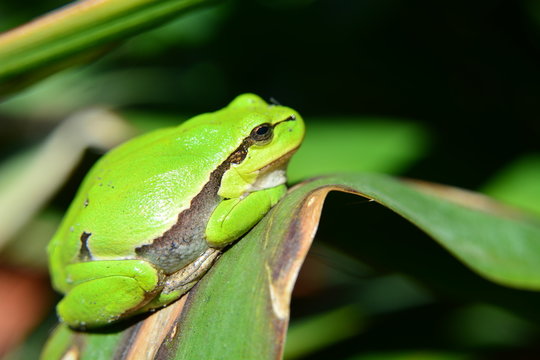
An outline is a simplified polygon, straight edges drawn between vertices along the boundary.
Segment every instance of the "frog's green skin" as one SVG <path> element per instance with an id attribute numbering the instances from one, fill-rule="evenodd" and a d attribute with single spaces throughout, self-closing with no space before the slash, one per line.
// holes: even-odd
<path id="1" fill-rule="evenodd" d="M 125 317 L 163 306 L 177 299 L 194 285 L 212 264 L 222 248 L 240 237 L 262 218 L 286 192 L 284 171 L 289 158 L 299 146 L 304 136 L 304 124 L 298 113 L 287 107 L 268 104 L 255 95 L 244 93 L 222 110 L 197 116 L 177 127 L 159 130 L 131 140 L 108 153 L 89 172 L 48 248 L 53 286 L 66 295 L 57 308 L 60 319 L 75 328 L 87 328 L 105 325 Z"/>

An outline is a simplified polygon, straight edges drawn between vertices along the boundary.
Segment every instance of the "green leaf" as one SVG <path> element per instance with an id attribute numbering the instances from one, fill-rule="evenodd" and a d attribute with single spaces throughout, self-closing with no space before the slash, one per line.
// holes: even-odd
<path id="1" fill-rule="evenodd" d="M 204 3 L 209 3 L 209 0 L 164 0 L 160 1 L 144 0 L 87 0 L 75 2 L 18 28 L 0 35 L 0 94 L 7 93 L 72 64 L 88 60 L 108 50 L 115 41 L 121 40 L 147 29 L 160 25 L 182 12 Z"/>
<path id="2" fill-rule="evenodd" d="M 540 215 L 540 154 L 533 154 L 522 157 L 502 170 L 483 188 L 483 192 L 499 200 L 517 207 L 519 207 Z"/>
<path id="3" fill-rule="evenodd" d="M 481 276 L 507 286 L 533 290 L 540 290 L 540 264 L 537 260 L 540 249 L 540 226 L 536 219 L 530 219 L 501 207 L 484 197 L 457 189 L 438 185 L 400 180 L 385 175 L 369 174 L 347 174 L 319 178 L 299 184 L 244 238 L 229 249 L 196 286 L 179 301 L 142 320 L 102 330 L 98 333 L 75 333 L 63 328 L 50 340 L 43 358 L 54 359 L 48 355 L 70 351 L 81 355 L 82 359 L 107 359 L 113 354 L 118 358 L 199 359 L 221 358 L 226 359 L 273 359 L 281 357 L 289 316 L 289 305 L 294 282 L 316 231 L 324 199 L 329 191 L 341 191 L 361 195 L 378 202 L 406 218 L 430 235 L 440 244 Z"/>

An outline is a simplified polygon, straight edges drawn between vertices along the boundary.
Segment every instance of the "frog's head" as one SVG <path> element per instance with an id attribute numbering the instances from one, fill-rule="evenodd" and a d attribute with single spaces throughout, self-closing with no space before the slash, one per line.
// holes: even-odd
<path id="1" fill-rule="evenodd" d="M 304 123 L 299 114 L 291 108 L 267 103 L 257 96 L 252 94 L 243 94 L 234 99 L 223 111 L 227 111 L 227 120 L 231 129 L 234 128 L 234 134 L 240 135 L 241 143 L 233 153 L 229 159 L 231 163 L 230 167 L 223 176 L 219 193 L 223 197 L 238 197 L 245 193 L 278 186 L 286 182 L 285 172 L 289 159 L 299 147 L 303 139 L 305 130 Z"/>

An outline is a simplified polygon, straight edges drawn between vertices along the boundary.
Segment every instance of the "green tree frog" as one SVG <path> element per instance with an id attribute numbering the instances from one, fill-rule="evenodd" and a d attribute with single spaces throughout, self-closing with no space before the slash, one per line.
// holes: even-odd
<path id="1" fill-rule="evenodd" d="M 133 139 L 114 149 L 100 159 L 87 175 L 48 247 L 50 270 L 54 288 L 65 295 L 56 307 L 60 320 L 75 328 L 88 328 L 102 326 L 133 315 L 162 307 L 174 301 L 186 292 L 204 275 L 225 246 L 238 239 L 257 223 L 286 192 L 285 170 L 289 159 L 301 144 L 304 134 L 304 123 L 297 112 L 287 107 L 268 104 L 252 93 L 237 96 L 225 109 L 196 116 L 176 127 L 158 130 Z"/>

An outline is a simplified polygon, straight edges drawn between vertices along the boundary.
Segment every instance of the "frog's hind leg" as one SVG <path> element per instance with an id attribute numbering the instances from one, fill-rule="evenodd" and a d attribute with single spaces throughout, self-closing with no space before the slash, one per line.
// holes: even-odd
<path id="1" fill-rule="evenodd" d="M 148 262 L 141 260 L 131 260 L 105 261 L 93 261 L 74 264 L 66 266 L 66 273 L 71 288 L 57 306 L 59 317 L 70 326 L 76 328 L 90 328 L 109 324 L 121 318 L 135 313 L 139 308 L 143 306 L 159 291 L 160 273 Z"/>
<path id="2" fill-rule="evenodd" d="M 172 274 L 165 280 L 164 287 L 160 294 L 137 312 L 141 313 L 146 311 L 164 306 L 176 300 L 192 288 L 198 281 L 208 270 L 219 256 L 221 252 L 220 250 L 209 248 L 195 260 L 183 268 Z"/>

